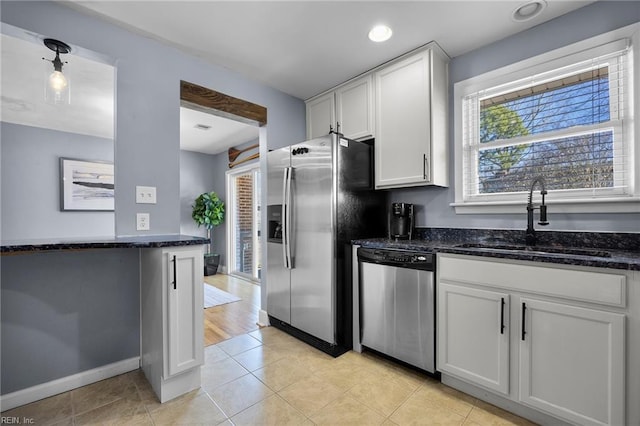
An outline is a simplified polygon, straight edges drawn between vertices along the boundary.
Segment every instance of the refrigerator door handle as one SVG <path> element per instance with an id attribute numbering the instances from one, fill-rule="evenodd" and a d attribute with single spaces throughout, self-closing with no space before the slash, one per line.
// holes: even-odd
<path id="1" fill-rule="evenodd" d="M 287 261 L 289 269 L 294 269 L 294 264 L 292 254 L 292 218 L 293 214 L 292 195 L 292 182 L 294 170 L 293 167 L 289 167 L 287 179 L 287 196 L 286 200 L 287 210 L 286 222 L 287 234 L 286 248 L 287 252 Z"/>
<path id="2" fill-rule="evenodd" d="M 287 246 L 287 232 L 288 234 L 287 223 L 287 184 L 289 168 L 288 167 L 283 170 L 282 197 L 283 202 L 281 206 L 282 230 L 282 242 L 283 262 L 283 266 L 288 269 L 288 262 L 286 244 Z"/>
<path id="3" fill-rule="evenodd" d="M 283 251 L 284 267 L 291 270 L 293 267 L 291 259 L 291 241 L 290 237 L 291 215 L 291 180 L 292 168 L 287 166 L 284 170 L 283 179 L 283 194 L 282 217 Z"/>

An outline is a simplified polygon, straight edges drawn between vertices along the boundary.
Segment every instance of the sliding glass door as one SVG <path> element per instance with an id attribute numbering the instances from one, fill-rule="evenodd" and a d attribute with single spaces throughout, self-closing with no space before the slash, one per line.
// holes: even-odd
<path id="1" fill-rule="evenodd" d="M 227 172 L 227 222 L 228 259 L 229 273 L 258 282 L 260 278 L 261 263 L 260 242 L 260 179 L 259 164 L 254 164 L 246 167 L 234 169 Z"/>

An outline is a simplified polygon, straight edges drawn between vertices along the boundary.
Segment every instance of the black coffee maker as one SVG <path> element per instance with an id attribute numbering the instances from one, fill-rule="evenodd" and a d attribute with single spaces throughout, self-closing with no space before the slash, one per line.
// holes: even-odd
<path id="1" fill-rule="evenodd" d="M 414 205 L 407 203 L 392 203 L 389 213 L 388 235 L 389 239 L 400 240 L 411 240 L 413 236 L 414 222 Z"/>

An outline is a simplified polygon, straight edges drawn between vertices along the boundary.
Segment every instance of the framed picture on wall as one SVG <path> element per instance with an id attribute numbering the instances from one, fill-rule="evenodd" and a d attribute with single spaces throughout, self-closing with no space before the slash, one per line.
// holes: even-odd
<path id="1" fill-rule="evenodd" d="M 114 211 L 114 167 L 113 162 L 80 160 L 60 157 L 60 211 Z"/>

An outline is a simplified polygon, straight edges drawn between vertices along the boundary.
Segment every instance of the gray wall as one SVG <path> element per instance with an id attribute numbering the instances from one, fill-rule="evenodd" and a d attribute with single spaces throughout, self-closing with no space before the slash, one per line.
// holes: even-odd
<path id="1" fill-rule="evenodd" d="M 58 2 L 1 1 L 0 15 L 3 22 L 116 58 L 116 93 L 115 169 L 116 193 L 115 232 L 117 236 L 179 233 L 181 221 L 179 133 L 180 79 L 267 107 L 269 139 L 281 146 L 303 140 L 305 133 L 305 111 L 304 102 L 226 69 L 211 64 L 150 39 L 127 31 L 110 23 L 80 13 Z M 111 255 L 106 251 L 91 252 L 94 258 L 88 259 L 83 252 L 62 252 L 2 257 L 2 394 L 51 380 L 56 375 L 39 365 L 49 362 L 45 356 L 61 361 L 51 368 L 60 372 L 59 377 L 75 374 L 94 367 L 138 355 L 139 279 L 138 250 L 130 249 L 116 253 L 122 262 L 107 262 Z M 154 205 L 135 205 L 135 185 L 156 186 L 158 203 Z M 151 232 L 135 231 L 135 212 L 150 212 Z M 52 301 L 41 297 L 38 310 L 28 301 L 45 291 L 44 274 L 48 285 L 59 292 Z M 123 318 L 135 318 L 135 323 L 109 323 L 108 310 L 118 313 Z M 214 160 L 225 168 L 215 167 L 216 179 L 223 183 L 227 159 Z M 97 351 L 88 350 L 94 343 L 92 333 L 104 339 Z M 26 284 L 33 274 L 43 274 L 33 289 Z M 50 322 L 57 326 L 38 329 L 35 324 Z M 21 359 L 22 364 L 19 369 L 5 361 Z M 14 298 L 13 292 L 27 292 L 33 296 Z M 135 353 L 131 354 L 129 340 L 136 340 Z M 3 309 L 10 299 L 15 309 Z M 63 321 L 64 314 L 69 314 L 68 322 Z"/>
<path id="2" fill-rule="evenodd" d="M 10 240 L 55 237 L 101 237 L 114 235 L 114 212 L 73 212 L 60 210 L 60 184 L 59 157 L 89 160 L 113 161 L 113 140 L 3 122 L 0 123 L 1 195 L 2 214 L 0 227 L 2 240 Z"/>
<path id="3" fill-rule="evenodd" d="M 80 13 L 57 2 L 24 2 L 2 1 L 0 8 L 3 22 L 92 50 L 116 58 L 116 91 L 115 176 L 118 187 L 116 194 L 115 230 L 117 236 L 147 234 L 177 234 L 180 230 L 179 138 L 180 80 L 184 80 L 267 107 L 269 139 L 283 146 L 305 139 L 305 111 L 304 102 L 224 68 L 215 66 L 148 38 L 136 35 L 114 25 Z M 141 207 L 135 204 L 135 185 L 156 186 L 158 204 Z M 135 214 L 142 211 L 150 213 L 151 232 L 135 231 Z"/>
<path id="4" fill-rule="evenodd" d="M 191 217 L 192 205 L 197 196 L 204 192 L 215 191 L 225 204 L 225 214 L 229 214 L 226 173 L 229 169 L 229 156 L 226 151 L 215 155 L 210 155 L 187 151 L 180 151 L 180 233 L 190 235 L 208 236 L 205 228 L 197 226 Z M 228 266 L 227 256 L 226 217 L 225 222 L 213 229 L 211 236 L 213 252 L 220 254 L 220 265 Z M 234 147 L 240 149 L 259 143 L 257 139 Z M 252 162 L 247 162 L 240 165 L 244 166 Z M 245 158 L 240 155 L 239 159 Z"/>
<path id="5" fill-rule="evenodd" d="M 5 394 L 133 357 L 139 356 L 140 344 L 139 311 L 139 266 L 138 249 L 101 249 L 97 250 L 76 251 L 71 254 L 61 251 L 2 256 L 0 278 L 2 285 L 1 310 L 1 343 L 2 347 L 1 390 Z"/>
<path id="6" fill-rule="evenodd" d="M 203 193 L 212 191 L 216 192 L 225 203 L 225 211 L 228 215 L 228 196 L 226 190 L 226 173 L 229 169 L 228 164 L 228 151 L 215 155 L 211 155 L 187 151 L 180 151 L 180 178 L 181 212 L 180 233 L 190 235 L 196 235 L 206 237 L 206 231 L 204 227 L 198 227 L 191 217 L 193 203 L 196 197 Z M 226 216 L 225 222 L 212 230 L 212 251 L 221 255 L 220 265 L 228 266 L 226 247 Z M 234 147 L 240 149 L 256 144 L 259 140 L 254 140 Z M 251 164 L 251 162 L 242 163 L 239 167 Z M 242 154 L 237 159 L 242 159 L 247 154 Z"/>
<path id="7" fill-rule="evenodd" d="M 417 205 L 416 226 L 443 227 L 521 229 L 526 228 L 526 200 L 523 199 L 522 214 L 456 214 L 454 208 L 449 205 L 455 200 L 454 182 L 453 133 L 453 84 L 472 77 L 560 47 L 640 21 L 640 9 L 637 2 L 622 2 L 602 1 L 593 4 L 492 44 L 452 59 L 449 66 L 450 94 L 449 126 L 450 160 L 450 188 L 421 188 L 394 190 L 389 193 L 389 202 L 409 202 Z M 640 213 L 602 214 L 557 214 L 549 207 L 549 226 L 545 228 L 554 230 L 639 232 Z"/>
<path id="8" fill-rule="evenodd" d="M 228 154 L 211 155 L 186 151 L 180 151 L 180 178 L 181 200 L 181 216 L 180 233 L 190 235 L 196 235 L 206 237 L 206 228 L 198 227 L 191 216 L 194 201 L 201 193 L 215 191 L 226 204 L 226 196 L 224 190 L 224 171 L 221 179 L 217 157 Z M 223 259 L 226 252 L 224 233 L 221 238 L 212 238 L 214 242 L 212 248 L 214 252 L 221 254 L 221 263 L 224 263 Z M 224 229 L 224 224 L 214 229 L 214 233 L 220 228 Z"/>

